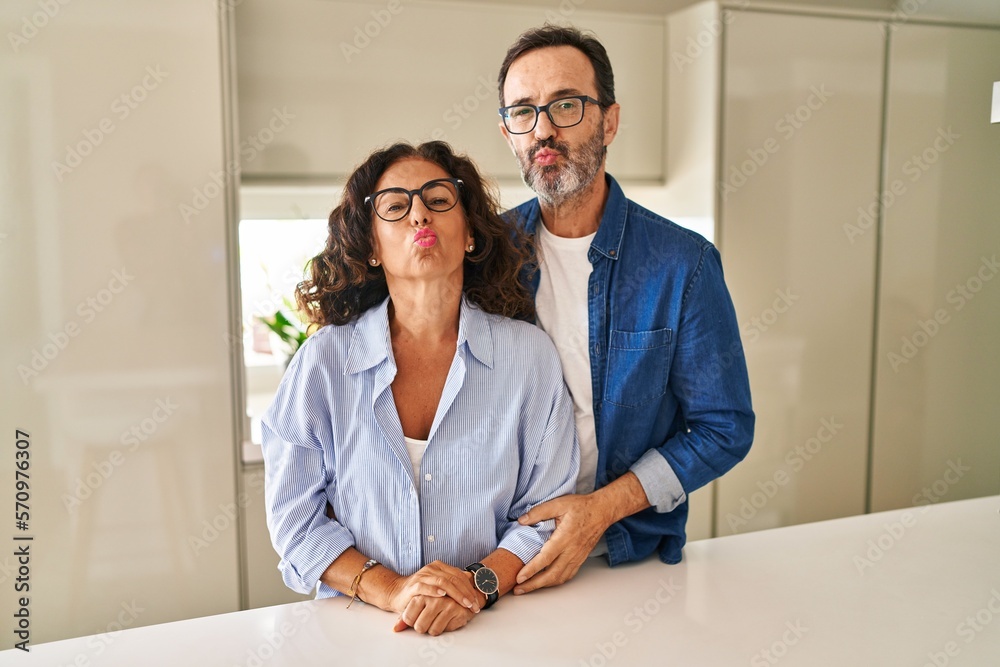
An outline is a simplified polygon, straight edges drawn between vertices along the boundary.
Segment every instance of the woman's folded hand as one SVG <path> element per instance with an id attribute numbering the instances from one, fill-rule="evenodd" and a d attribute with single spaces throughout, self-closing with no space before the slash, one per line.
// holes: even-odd
<path id="1" fill-rule="evenodd" d="M 464 626 L 475 616 L 475 612 L 470 609 L 459 604 L 449 597 L 433 597 L 418 595 L 411 599 L 401 613 L 393 629 L 397 633 L 411 627 L 419 633 L 436 636 L 448 631 L 456 630 Z"/>
<path id="2" fill-rule="evenodd" d="M 423 596 L 430 598 L 449 598 L 462 607 L 476 614 L 481 608 L 480 599 L 482 595 L 474 586 L 470 575 L 465 571 L 439 561 L 433 561 L 409 576 L 400 576 L 390 584 L 388 592 L 389 609 L 402 614 L 414 597 Z"/>

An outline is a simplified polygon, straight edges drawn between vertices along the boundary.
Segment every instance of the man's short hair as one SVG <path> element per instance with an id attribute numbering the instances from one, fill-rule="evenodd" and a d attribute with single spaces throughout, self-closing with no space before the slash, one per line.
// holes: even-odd
<path id="1" fill-rule="evenodd" d="M 580 50 L 590 61 L 594 70 L 599 102 L 605 108 L 615 103 L 613 70 L 605 48 L 592 33 L 585 33 L 575 28 L 546 24 L 541 27 L 529 30 L 523 33 L 508 50 L 501 66 L 498 79 L 500 105 L 504 107 L 504 87 L 508 71 L 512 63 L 521 56 L 528 52 L 545 47 L 570 46 Z"/>

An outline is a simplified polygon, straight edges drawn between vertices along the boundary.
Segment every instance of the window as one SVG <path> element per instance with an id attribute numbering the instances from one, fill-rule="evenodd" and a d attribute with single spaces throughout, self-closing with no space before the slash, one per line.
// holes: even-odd
<path id="1" fill-rule="evenodd" d="M 254 445 L 260 445 L 260 417 L 270 404 L 292 352 L 291 348 L 260 320 L 264 317 L 273 317 L 279 310 L 291 322 L 305 331 L 305 324 L 300 321 L 294 311 L 294 289 L 303 278 L 306 262 L 324 248 L 327 235 L 327 220 L 306 218 L 289 220 L 246 219 L 240 222 L 239 233 L 243 343 L 246 380 L 246 412 L 249 423 L 250 439 Z M 260 455 L 248 446 L 243 458 L 252 460 Z"/>

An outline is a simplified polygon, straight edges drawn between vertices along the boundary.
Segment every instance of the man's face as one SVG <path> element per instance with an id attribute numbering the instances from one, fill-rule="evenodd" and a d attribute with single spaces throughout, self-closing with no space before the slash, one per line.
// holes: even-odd
<path id="1" fill-rule="evenodd" d="M 588 186 L 602 171 L 606 146 L 613 141 L 618 125 L 618 105 L 614 104 L 602 113 L 600 107 L 587 102 L 582 121 L 577 125 L 563 129 L 553 125 L 545 112 L 539 114 L 535 129 L 525 134 L 510 134 L 501 119 L 500 129 L 518 159 L 523 180 L 546 204 L 559 205 L 571 200 Z M 539 106 L 567 96 L 582 95 L 599 98 L 593 68 L 586 55 L 574 47 L 559 46 L 537 49 L 524 54 L 510 65 L 504 87 L 504 105 L 529 104 Z"/>

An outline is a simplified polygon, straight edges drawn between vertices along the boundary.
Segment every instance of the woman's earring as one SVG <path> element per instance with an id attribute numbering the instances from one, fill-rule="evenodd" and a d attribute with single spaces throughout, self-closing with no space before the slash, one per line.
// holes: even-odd
<path id="1" fill-rule="evenodd" d="M 473 252 L 475 248 L 475 247 L 474 243 L 470 243 L 468 247 L 468 251 L 471 252 Z"/>
<path id="2" fill-rule="evenodd" d="M 379 261 L 374 257 L 373 257 L 369 259 L 369 262 L 372 267 L 376 267 L 379 265 Z"/>

